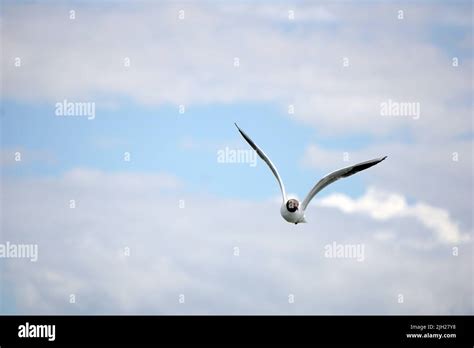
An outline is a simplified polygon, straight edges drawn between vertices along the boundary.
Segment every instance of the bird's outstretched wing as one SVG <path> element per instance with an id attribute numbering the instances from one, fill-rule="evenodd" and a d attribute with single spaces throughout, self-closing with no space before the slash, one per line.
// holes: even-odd
<path id="1" fill-rule="evenodd" d="M 312 189 L 308 194 L 304 200 L 302 204 L 302 210 L 304 211 L 307 207 L 309 203 L 315 195 L 328 185 L 342 178 L 348 177 L 361 171 L 369 168 L 375 165 L 384 160 L 388 157 L 386 156 L 379 158 L 370 160 L 357 164 L 340 169 L 329 174 L 322 178 Z"/>
<path id="2" fill-rule="evenodd" d="M 247 142 L 257 153 L 262 160 L 266 163 L 273 173 L 277 180 L 282 194 L 283 200 L 283 202 L 286 202 L 286 192 L 284 187 L 283 182 L 275 166 L 268 157 L 250 138 L 247 134 L 240 129 L 236 123 L 235 124 L 240 133 Z"/>

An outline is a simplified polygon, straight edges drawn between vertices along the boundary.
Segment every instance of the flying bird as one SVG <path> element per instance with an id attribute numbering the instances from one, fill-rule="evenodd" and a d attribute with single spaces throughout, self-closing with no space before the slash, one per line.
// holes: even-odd
<path id="1" fill-rule="evenodd" d="M 287 199 L 285 188 L 282 180 L 278 172 L 276 167 L 269 158 L 253 141 L 249 136 L 234 123 L 240 133 L 247 142 L 256 152 L 262 160 L 266 163 L 273 173 L 277 180 L 281 191 L 283 201 L 280 210 L 281 215 L 287 222 L 296 224 L 301 223 L 306 223 L 305 215 L 305 211 L 308 205 L 314 196 L 328 185 L 342 178 L 345 178 L 371 167 L 386 159 L 387 156 L 370 160 L 357 164 L 340 169 L 328 174 L 318 181 L 308 194 L 301 204 L 297 199 Z"/>

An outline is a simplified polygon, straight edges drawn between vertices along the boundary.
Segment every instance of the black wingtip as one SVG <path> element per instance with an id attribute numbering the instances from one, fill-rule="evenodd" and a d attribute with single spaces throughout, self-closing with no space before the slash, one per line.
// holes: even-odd
<path id="1" fill-rule="evenodd" d="M 234 122 L 234 124 L 238 130 L 243 136 L 244 134 L 243 132 L 238 125 Z"/>
<path id="2" fill-rule="evenodd" d="M 384 156 L 383 159 L 382 157 L 380 161 L 386 160 L 385 159 L 389 156 Z"/>

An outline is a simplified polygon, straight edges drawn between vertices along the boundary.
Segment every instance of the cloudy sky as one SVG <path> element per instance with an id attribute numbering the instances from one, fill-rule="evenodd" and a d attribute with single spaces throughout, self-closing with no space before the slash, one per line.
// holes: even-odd
<path id="1" fill-rule="evenodd" d="M 352 2 L 260 1 L 257 5 L 247 1 L 165 2 L 23 2 L 1 1 L 1 245 L 38 245 L 38 259 L 0 257 L 0 313 L 84 314 L 473 314 L 473 235 L 472 1 L 382 1 Z M 322 175 L 341 167 L 387 154 L 388 159 L 377 166 L 327 187 L 311 203 L 306 214 L 308 224 L 287 224 L 279 215 L 280 195 L 276 181 L 263 162 L 219 160 L 219 153 L 250 149 L 233 126 L 235 121 L 263 148 L 277 166 L 289 192 L 301 200 Z M 364 252 L 357 258 L 347 253 L 332 258 L 327 252 L 336 246 L 356 246 Z M 58 111 L 58 103 L 86 103 L 94 113 Z M 382 112 L 383 105 L 413 105 L 411 112 Z"/>

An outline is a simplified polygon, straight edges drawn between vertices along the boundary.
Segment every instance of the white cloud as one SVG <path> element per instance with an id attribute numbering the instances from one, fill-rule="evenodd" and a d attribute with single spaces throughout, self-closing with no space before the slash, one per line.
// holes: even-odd
<path id="1" fill-rule="evenodd" d="M 469 235 L 461 233 L 458 224 L 452 221 L 448 211 L 420 202 L 412 205 L 408 204 L 404 196 L 396 193 L 390 193 L 378 190 L 374 188 L 370 188 L 361 198 L 353 199 L 346 195 L 338 193 L 330 195 L 317 201 L 320 206 L 337 208 L 346 213 L 360 213 L 365 214 L 376 220 L 383 220 L 408 217 L 416 219 L 435 234 L 439 242 L 453 244 L 461 243 L 469 240 Z"/>
<path id="2" fill-rule="evenodd" d="M 146 105 L 229 103 L 254 101 L 275 103 L 286 110 L 288 104 L 296 105 L 293 118 L 327 134 L 361 132 L 383 135 L 402 128 L 411 130 L 424 136 L 441 137 L 463 132 L 470 126 L 470 106 L 458 102 L 459 98 L 470 96 L 472 60 L 462 56 L 462 64 L 456 69 L 450 65 L 451 57 L 443 47 L 425 42 L 434 19 L 449 16 L 448 25 L 457 25 L 469 32 L 472 24 L 466 20 L 466 14 L 449 6 L 427 6 L 432 16 L 427 15 L 416 6 L 406 5 L 405 10 L 410 19 L 401 24 L 392 5 L 367 4 L 354 6 L 350 4 L 321 6 L 298 4 L 294 24 L 281 22 L 288 14 L 288 6 L 215 4 L 207 6 L 185 5 L 185 20 L 178 20 L 179 5 L 142 3 L 130 11 L 127 5 L 107 8 L 107 12 L 85 5 L 77 8 L 75 21 L 68 20 L 69 8 L 51 4 L 6 6 L 2 20 L 4 95 L 9 98 L 53 102 L 64 99 L 93 100 L 103 104 L 115 103 L 124 97 Z M 421 102 L 421 119 L 389 118 L 380 116 L 380 103 L 388 99 Z M 15 57 L 22 57 L 22 65 L 19 69 L 13 65 Z M 240 57 L 240 68 L 233 68 L 233 57 Z M 344 57 L 349 57 L 350 65 L 347 69 L 341 65 Z M 122 63 L 127 56 L 132 64 L 126 69 Z M 90 28 L 94 28 L 94 36 L 89 35 Z"/>
<path id="3" fill-rule="evenodd" d="M 105 187 L 112 189 L 123 184 L 122 189 L 132 192 L 139 193 L 145 191 L 152 192 L 155 190 L 172 189 L 176 189 L 181 186 L 181 182 L 174 176 L 167 174 L 128 173 L 105 173 L 99 170 L 77 168 L 65 173 L 63 180 L 63 185 L 68 186 L 75 186 L 79 187 L 83 186 L 90 189 L 98 188 L 98 186 Z"/>
<path id="4" fill-rule="evenodd" d="M 296 226 L 283 221 L 273 200 L 254 202 L 231 200 L 181 191 L 168 174 L 148 175 L 126 173 L 113 174 L 78 168 L 61 176 L 42 180 L 20 179 L 2 179 L 2 240 L 39 244 L 38 262 L 34 263 L 19 259 L 4 259 L 2 285 L 11 298 L 3 298 L 3 302 L 16 303 L 16 311 L 20 313 L 208 313 L 243 314 L 248 313 L 377 314 L 411 314 L 472 313 L 471 254 L 470 243 L 459 245 L 459 256 L 453 256 L 451 246 L 439 245 L 429 249 L 416 249 L 401 242 L 402 236 L 418 234 L 418 242 L 429 241 L 429 236 L 420 236 L 419 227 L 408 219 L 401 226 L 393 219 L 385 220 L 385 227 L 380 226 L 381 221 L 363 218 L 357 215 L 347 216 L 335 209 L 310 206 L 311 222 Z M 347 259 L 324 258 L 324 245 L 334 243 L 364 243 L 366 252 L 363 263 Z M 372 236 L 383 228 L 391 229 L 393 234 L 389 244 Z M 72 194 L 78 204 L 74 210 L 67 207 Z M 403 293 L 406 301 L 402 306 L 397 303 L 398 293 Z M 294 293 L 296 300 L 293 305 L 288 304 L 288 293 Z M 185 294 L 186 304 L 178 304 L 178 294 Z M 76 294 L 76 304 L 69 304 L 69 294 Z M 402 205 L 392 198 L 390 208 Z M 179 208 L 179 199 L 185 199 L 185 208 Z M 130 256 L 124 256 L 124 247 L 130 247 Z M 376 216 L 390 216 L 379 209 Z M 239 257 L 233 255 L 236 245 L 240 251 Z M 385 199 L 381 205 L 390 206 Z"/>
<path id="5" fill-rule="evenodd" d="M 313 144 L 308 146 L 301 160 L 303 165 L 316 171 L 317 175 L 321 176 L 336 169 L 377 157 L 387 155 L 388 157 L 383 163 L 346 180 L 358 180 L 383 189 L 390 192 L 397 192 L 409 199 L 414 199 L 450 211 L 454 219 L 461 222 L 464 229 L 468 230 L 472 228 L 472 192 L 473 188 L 472 173 L 473 163 L 472 140 L 465 140 L 453 139 L 448 142 L 441 141 L 397 142 L 390 139 L 384 142 L 374 142 L 362 148 L 354 149 L 350 146 L 345 146 L 346 142 L 342 141 L 338 149 L 324 147 Z M 348 156 L 348 162 L 343 161 L 344 151 Z"/>

